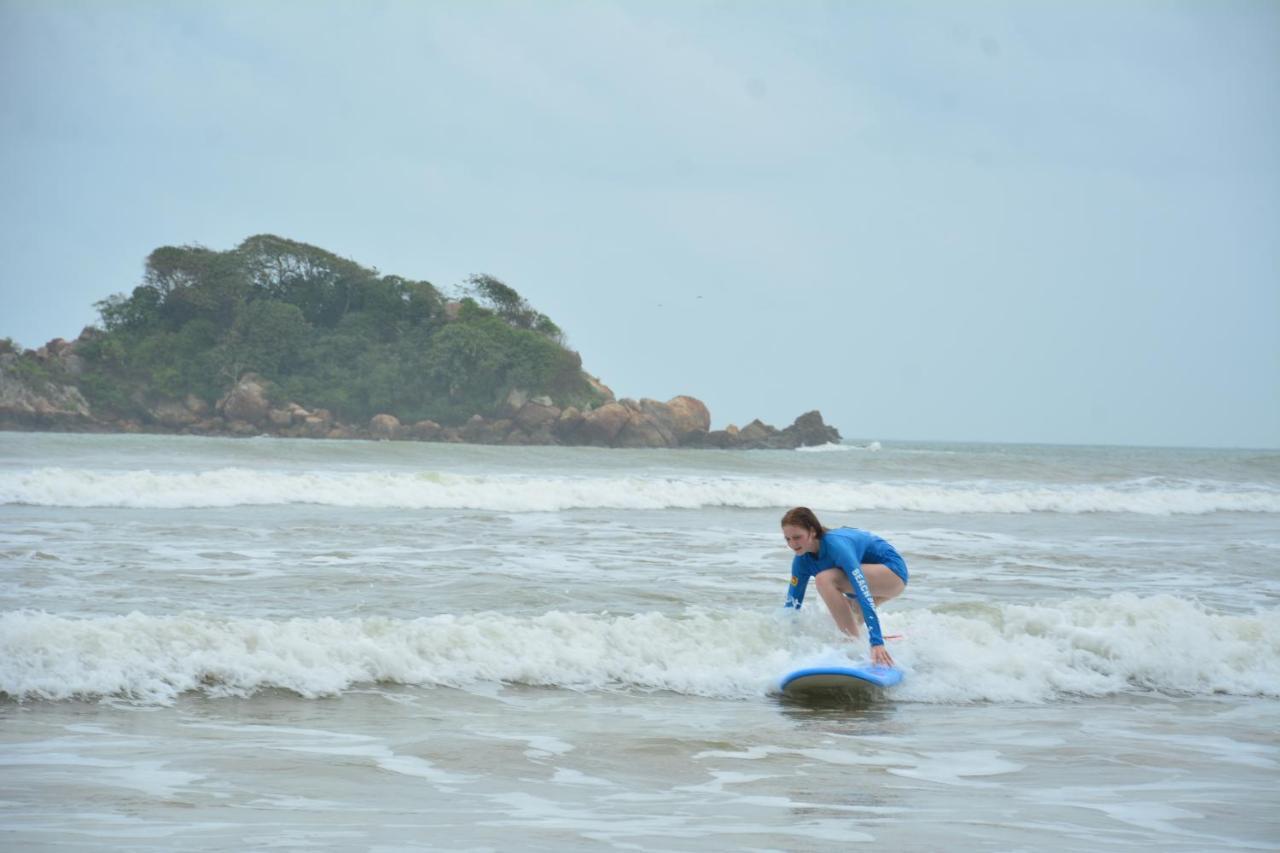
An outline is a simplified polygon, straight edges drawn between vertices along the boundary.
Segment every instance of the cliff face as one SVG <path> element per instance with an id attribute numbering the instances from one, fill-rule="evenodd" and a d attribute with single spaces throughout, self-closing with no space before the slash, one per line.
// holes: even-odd
<path id="1" fill-rule="evenodd" d="M 103 328 L 87 328 L 75 342 L 57 339 L 38 349 L 19 352 L 9 341 L 0 341 L 0 428 L 180 432 L 197 434 L 438 440 L 512 444 L 559 444 L 616 447 L 793 447 L 839 440 L 814 412 L 782 431 L 757 421 L 741 429 L 712 430 L 706 405 L 684 395 L 668 401 L 616 399 L 609 388 L 583 370 L 580 355 L 567 347 L 559 327 L 498 278 L 473 275 L 455 298 L 447 298 L 430 283 L 384 274 L 310 245 L 260 234 L 223 253 L 196 246 L 158 248 L 147 258 L 143 280 L 129 295 L 118 294 L 99 302 Z"/>

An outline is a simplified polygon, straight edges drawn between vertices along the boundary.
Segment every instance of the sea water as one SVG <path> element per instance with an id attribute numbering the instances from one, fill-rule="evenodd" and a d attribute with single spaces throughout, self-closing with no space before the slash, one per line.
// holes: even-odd
<path id="1" fill-rule="evenodd" d="M 1273 451 L 918 444 L 863 441 L 805 451 L 643 451 L 257 439 L 0 433 L 0 843 L 7 849 L 654 850 L 1263 850 L 1280 844 L 1280 453 Z M 802 703 L 778 695 L 778 677 L 813 658 L 866 658 L 866 646 L 840 637 L 814 590 L 800 613 L 782 610 L 791 562 L 777 520 L 792 505 L 810 505 L 828 526 L 863 526 L 894 542 L 912 569 L 907 593 L 881 609 L 905 682 L 885 694 Z"/>

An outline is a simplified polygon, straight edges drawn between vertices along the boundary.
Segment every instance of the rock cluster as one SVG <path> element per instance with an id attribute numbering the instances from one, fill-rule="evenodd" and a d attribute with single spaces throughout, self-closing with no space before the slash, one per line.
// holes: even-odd
<path id="1" fill-rule="evenodd" d="M 76 386 L 51 380 L 42 375 L 51 371 L 57 376 L 78 377 L 83 369 L 83 362 L 75 353 L 73 344 L 58 338 L 30 354 L 33 358 L 25 363 L 38 365 L 38 374 L 25 369 L 22 356 L 6 341 L 0 341 L 0 428 L 19 429 L 39 429 L 48 428 L 79 429 L 92 428 L 96 422 L 91 413 L 89 405 Z"/>
<path id="2" fill-rule="evenodd" d="M 593 379 L 608 402 L 584 411 L 556 406 L 550 398 L 513 389 L 492 417 L 476 415 L 460 426 L 444 426 L 428 419 L 406 424 L 390 413 L 377 414 L 366 424 L 344 424 L 326 409 L 308 409 L 296 403 L 272 402 L 270 383 L 254 374 L 246 374 L 213 405 L 199 398 L 149 400 L 139 397 L 134 400 L 145 414 L 141 419 L 99 420 L 75 386 L 48 381 L 23 370 L 23 359 L 53 368 L 52 374 L 73 379 L 84 370 L 74 344 L 59 339 L 21 357 L 11 346 L 0 347 L 0 428 L 159 432 L 246 436 L 267 434 L 288 437 L 432 441 L 517 445 L 556 445 L 640 448 L 788 449 L 840 441 L 838 430 L 825 424 L 819 412 L 809 412 L 781 431 L 756 419 L 742 429 L 711 430 L 707 406 L 692 396 L 677 396 L 665 402 L 649 399 L 614 399 L 610 389 Z M 93 329 L 86 329 L 79 341 L 96 334 Z"/>
<path id="3" fill-rule="evenodd" d="M 559 445 L 625 448 L 664 448 L 687 447 L 739 449 L 790 448 L 840 441 L 838 430 L 825 424 L 817 411 L 801 416 L 792 426 L 780 430 L 756 420 L 743 429 L 710 430 L 710 416 L 706 406 L 694 397 L 680 396 L 668 401 L 619 399 L 584 412 L 572 407 L 561 409 L 545 397 L 529 398 L 518 391 L 511 394 L 498 417 L 488 418 L 476 415 L 459 427 L 445 427 L 431 420 L 403 424 L 391 414 L 376 414 L 365 429 L 337 426 L 334 431 L 355 436 L 386 440 L 416 440 L 514 445 Z"/>

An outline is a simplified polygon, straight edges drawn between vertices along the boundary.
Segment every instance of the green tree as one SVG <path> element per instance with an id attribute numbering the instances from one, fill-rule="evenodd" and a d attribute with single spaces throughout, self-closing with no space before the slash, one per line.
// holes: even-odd
<path id="1" fill-rule="evenodd" d="M 305 343 L 312 329 L 297 306 L 270 300 L 257 300 L 248 304 L 237 314 L 232 326 L 215 347 L 220 375 L 233 382 L 246 372 L 252 371 L 268 375 L 278 375 L 291 372 L 301 360 Z"/>
<path id="2" fill-rule="evenodd" d="M 473 276 L 455 319 L 449 319 L 441 293 L 430 283 L 383 274 L 320 248 L 268 234 L 252 236 L 231 251 L 216 252 L 200 246 L 162 246 L 148 256 L 142 281 L 129 295 L 117 294 L 98 303 L 105 332 L 83 344 L 79 352 L 87 359 L 82 387 L 93 403 L 118 413 L 146 415 L 142 404 L 149 398 L 191 393 L 212 400 L 248 370 L 269 378 L 279 394 L 307 406 L 329 408 L 345 419 L 358 421 L 385 410 L 408 420 L 426 417 L 455 424 L 476 413 L 489 414 L 514 386 L 579 406 L 595 397 L 583 375 L 578 355 L 564 347 L 560 329 L 509 286 L 492 276 Z"/>
<path id="3" fill-rule="evenodd" d="M 497 278 L 484 274 L 476 274 L 468 279 L 468 291 L 480 303 L 486 305 L 498 316 L 512 326 L 519 329 L 531 330 L 560 342 L 561 330 L 546 316 L 538 312 L 515 290 Z"/>

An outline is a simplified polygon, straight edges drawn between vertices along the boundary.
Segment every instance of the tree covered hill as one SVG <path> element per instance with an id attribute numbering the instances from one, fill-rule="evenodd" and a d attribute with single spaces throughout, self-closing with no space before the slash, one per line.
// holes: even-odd
<path id="1" fill-rule="evenodd" d="M 641 447 L 785 448 L 839 441 L 839 433 L 811 411 L 782 431 L 756 420 L 741 429 L 710 430 L 710 413 L 701 401 L 683 394 L 668 401 L 615 399 L 611 391 L 583 371 L 580 355 L 566 347 L 559 327 L 506 284 L 488 275 L 472 276 L 456 299 L 448 299 L 430 283 L 383 274 L 313 246 L 270 235 L 257 235 L 222 253 L 198 246 L 160 247 L 147 258 L 142 282 L 129 295 L 119 294 L 97 303 L 103 326 L 87 328 L 73 343 L 57 338 L 37 350 L 20 351 L 10 340 L 0 339 L 0 429 L 51 429 L 336 438 L 384 438 L 512 444 L 551 444 Z"/>
<path id="2" fill-rule="evenodd" d="M 580 356 L 566 347 L 559 327 L 498 279 L 483 275 L 471 277 L 464 297 L 451 303 L 430 283 L 383 274 L 316 247 L 270 235 L 258 235 L 223 253 L 198 246 L 160 247 L 147 258 L 143 280 L 129 295 L 116 295 L 98 303 L 104 329 L 76 347 L 84 365 L 77 385 L 94 410 L 120 417 L 139 415 L 158 399 L 182 399 L 191 395 L 211 403 L 248 372 L 264 377 L 273 399 L 329 410 L 342 421 L 364 422 L 377 413 L 392 413 L 405 422 L 426 419 L 455 425 L 476 414 L 489 416 L 514 389 L 551 398 L 559 406 L 587 407 L 605 399 L 582 370 Z"/>

